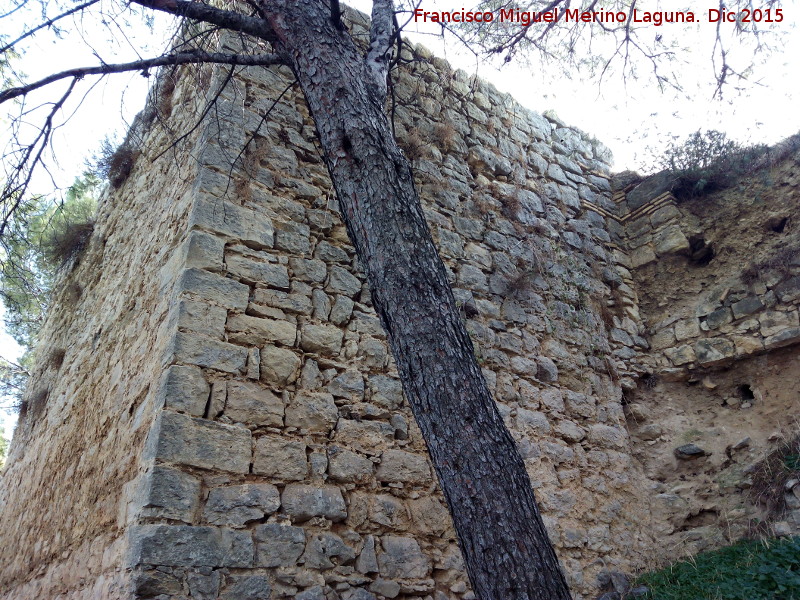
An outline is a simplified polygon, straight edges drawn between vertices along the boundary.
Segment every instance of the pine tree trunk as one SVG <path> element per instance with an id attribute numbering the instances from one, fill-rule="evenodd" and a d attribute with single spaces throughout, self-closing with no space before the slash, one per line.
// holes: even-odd
<path id="1" fill-rule="evenodd" d="M 331 21 L 329 3 L 322 0 L 261 0 L 260 5 L 276 39 L 275 49 L 288 59 L 303 91 L 313 117 L 351 241 L 366 272 L 373 303 L 388 337 L 406 395 L 423 435 L 451 513 L 474 592 L 483 600 L 569 600 L 569 592 L 540 516 L 525 466 L 488 390 L 428 228 L 413 181 L 410 165 L 397 145 L 384 110 L 384 101 L 370 86 L 363 55 L 346 32 Z"/>

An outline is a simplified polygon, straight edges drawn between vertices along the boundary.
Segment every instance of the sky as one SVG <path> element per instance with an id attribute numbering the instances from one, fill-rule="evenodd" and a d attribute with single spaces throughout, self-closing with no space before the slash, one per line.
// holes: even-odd
<path id="1" fill-rule="evenodd" d="M 793 0 L 784 3 L 784 22 L 772 26 L 776 32 L 785 34 L 779 50 L 757 69 L 758 84 L 749 83 L 743 91 L 727 89 L 722 99 L 715 99 L 710 57 L 715 25 L 710 23 L 665 25 L 644 30 L 645 35 L 662 35 L 667 41 L 674 40 L 684 48 L 681 61 L 674 65 L 684 92 L 662 94 L 646 76 L 625 85 L 619 78 L 609 78 L 601 84 L 585 81 L 560 62 L 542 63 L 533 58 L 529 63 L 512 62 L 500 69 L 486 61 L 479 62 L 456 43 L 442 43 L 436 25 L 409 24 L 404 34 L 413 41 L 423 44 L 455 65 L 492 82 L 499 90 L 511 93 L 519 103 L 535 111 L 554 110 L 563 121 L 597 137 L 611 149 L 615 157 L 614 170 L 640 169 L 675 136 L 683 138 L 699 129 L 717 129 L 740 141 L 771 144 L 800 131 L 800 39 L 797 28 L 800 17 L 800 2 Z M 135 72 L 82 82 L 82 91 L 92 90 L 80 107 L 76 102 L 64 108 L 71 119 L 55 133 L 53 145 L 59 164 L 53 171 L 57 186 L 68 187 L 106 135 L 120 139 L 136 112 L 143 106 L 149 80 Z M 106 48 L 113 37 L 116 24 L 81 22 L 83 35 L 68 35 L 60 39 L 46 33 L 37 36 L 19 63 L 30 81 L 62 69 L 97 64 L 97 54 L 108 62 L 132 60 L 140 56 L 152 56 L 164 37 L 171 19 L 159 15 L 152 33 L 138 21 L 127 41 L 111 43 L 115 59 L 99 49 Z M 428 10 L 461 10 L 466 5 L 452 0 L 424 0 L 423 7 Z M 5 333 L 0 331 L 0 355 L 14 359 L 20 351 Z M 36 191 L 47 193 L 53 189 L 53 180 L 41 176 L 35 180 Z M 705 0 L 686 4 L 702 20 L 710 3 Z M 0 422 L 8 438 L 13 430 L 14 417 L 0 411 Z M 751 48 L 732 46 L 731 59 L 746 58 Z M 354 0 L 351 5 L 369 13 L 371 0 Z M 43 94 L 30 99 L 42 101 L 51 96 Z M 75 22 L 65 24 L 65 28 L 75 29 Z"/>

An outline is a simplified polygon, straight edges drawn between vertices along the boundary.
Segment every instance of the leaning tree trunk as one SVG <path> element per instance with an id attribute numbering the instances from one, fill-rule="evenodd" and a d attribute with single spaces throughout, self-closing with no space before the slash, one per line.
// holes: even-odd
<path id="1" fill-rule="evenodd" d="M 331 20 L 330 3 L 323 0 L 261 0 L 260 6 L 272 30 L 274 48 L 288 59 L 310 108 L 351 241 L 366 272 L 375 309 L 388 336 L 406 395 L 423 435 L 451 513 L 474 592 L 483 600 L 569 600 L 569 591 L 536 506 L 532 486 L 517 448 L 499 413 L 475 359 L 473 347 L 454 300 L 442 262 L 433 243 L 413 181 L 410 165 L 397 145 L 384 109 L 384 95 L 370 84 L 373 73 L 348 33 Z"/>

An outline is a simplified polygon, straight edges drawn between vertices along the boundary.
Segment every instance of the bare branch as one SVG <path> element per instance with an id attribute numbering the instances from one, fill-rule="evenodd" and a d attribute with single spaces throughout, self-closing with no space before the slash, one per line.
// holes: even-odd
<path id="1" fill-rule="evenodd" d="M 8 89 L 0 92 L 0 104 L 12 99 L 25 95 L 35 90 L 60 80 L 71 78 L 75 80 L 79 80 L 88 75 L 103 75 L 131 71 L 147 71 L 148 69 L 167 65 L 175 65 L 193 63 L 218 63 L 242 66 L 267 66 L 281 64 L 285 62 L 282 58 L 274 54 L 249 55 L 218 53 L 211 53 L 199 50 L 186 51 L 168 54 L 158 57 L 125 63 L 76 68 L 51 75 L 43 79 L 26 85 Z"/>
<path id="2" fill-rule="evenodd" d="M 0 48 L 0 54 L 4 53 L 15 46 L 19 42 L 33 35 L 40 30 L 52 26 L 57 21 L 71 15 L 97 3 L 100 0 L 90 0 L 42 23 L 36 27 L 24 33 L 12 42 Z"/>
<path id="3" fill-rule="evenodd" d="M 215 25 L 228 29 L 241 32 L 266 41 L 277 41 L 275 36 L 266 20 L 249 16 L 233 11 L 224 10 L 198 2 L 186 0 L 131 0 L 131 2 L 148 8 L 165 12 L 169 14 Z"/>

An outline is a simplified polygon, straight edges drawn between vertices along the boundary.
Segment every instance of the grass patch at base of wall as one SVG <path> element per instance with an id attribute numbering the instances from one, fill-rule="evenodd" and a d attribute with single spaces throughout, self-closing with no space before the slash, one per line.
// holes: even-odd
<path id="1" fill-rule="evenodd" d="M 778 539 L 741 541 L 736 544 L 713 551 L 699 554 L 687 560 L 676 563 L 662 570 L 642 575 L 637 581 L 637 585 L 646 585 L 650 591 L 646 597 L 650 600 L 800 600 L 800 537 Z"/>

